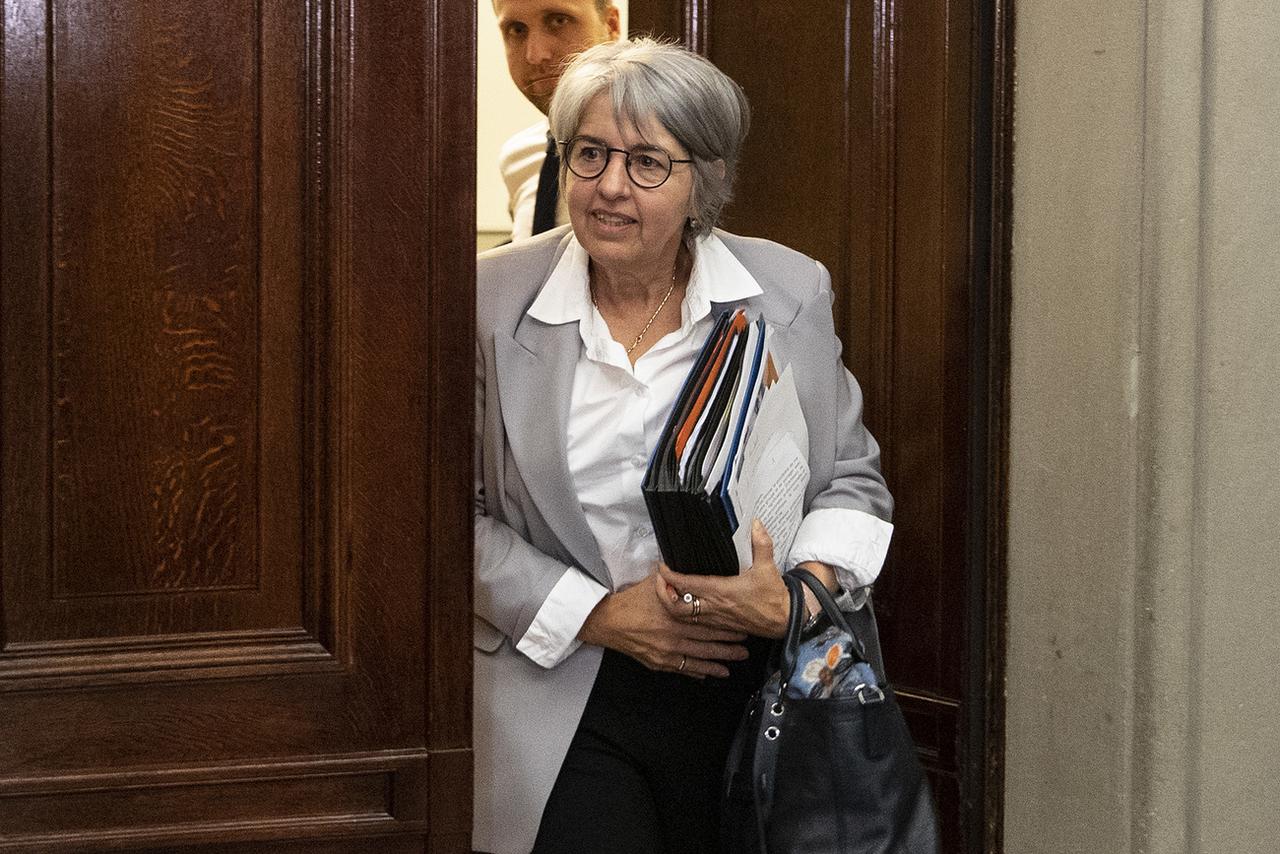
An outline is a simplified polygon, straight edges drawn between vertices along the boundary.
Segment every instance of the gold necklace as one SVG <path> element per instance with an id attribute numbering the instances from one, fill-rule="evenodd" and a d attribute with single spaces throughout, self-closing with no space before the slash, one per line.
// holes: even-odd
<path id="1" fill-rule="evenodd" d="M 679 257 L 672 274 L 671 283 L 666 293 L 657 308 L 653 313 L 639 334 L 630 346 L 626 348 L 626 354 L 628 358 L 641 342 L 662 310 L 674 290 L 679 266 Z M 599 308 L 595 292 L 594 281 L 590 282 L 591 297 L 594 307 Z"/>

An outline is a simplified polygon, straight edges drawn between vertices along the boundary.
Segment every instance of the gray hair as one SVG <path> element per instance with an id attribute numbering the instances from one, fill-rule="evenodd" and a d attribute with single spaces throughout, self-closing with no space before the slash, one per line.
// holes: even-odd
<path id="1" fill-rule="evenodd" d="M 652 115 L 689 153 L 694 177 L 691 202 L 693 214 L 684 234 L 689 241 L 710 233 L 730 199 L 742 146 L 750 124 L 750 109 L 741 87 L 702 56 L 677 45 L 648 38 L 602 43 L 583 52 L 569 65 L 560 78 L 549 110 L 550 129 L 557 140 L 565 141 L 575 136 L 588 103 L 602 91 L 610 91 L 615 121 L 640 127 Z M 561 182 L 565 180 L 567 164 L 561 163 Z"/>

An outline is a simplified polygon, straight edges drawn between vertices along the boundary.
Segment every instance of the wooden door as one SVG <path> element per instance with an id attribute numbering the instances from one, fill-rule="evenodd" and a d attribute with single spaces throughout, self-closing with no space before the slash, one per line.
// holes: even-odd
<path id="1" fill-rule="evenodd" d="M 470 478 L 473 276 L 473 5 L 457 0 L 338 2 L 319 0 L 11 0 L 4 5 L 0 235 L 0 466 L 0 850 L 467 851 L 470 827 Z"/>
<path id="2" fill-rule="evenodd" d="M 740 170 L 740 185 L 725 226 L 740 233 L 771 238 L 819 258 L 834 276 L 836 324 L 846 344 L 846 359 L 866 393 L 866 420 L 883 447 L 883 469 L 896 500 L 894 545 L 875 592 L 887 664 L 938 797 L 947 852 L 998 850 L 1000 818 L 1002 567 L 1000 554 L 1003 424 L 1004 217 L 1007 73 L 1007 4 L 980 0 L 810 0 L 800 3 L 723 0 L 630 0 L 630 30 L 674 37 L 708 56 L 747 90 L 754 118 Z"/>

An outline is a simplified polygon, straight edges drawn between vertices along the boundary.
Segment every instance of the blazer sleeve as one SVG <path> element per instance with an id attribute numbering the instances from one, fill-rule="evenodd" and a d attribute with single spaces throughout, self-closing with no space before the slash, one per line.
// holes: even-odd
<path id="1" fill-rule="evenodd" d="M 474 614 L 515 644 L 522 638 L 559 581 L 571 569 L 569 565 L 537 549 L 508 524 L 492 513 L 486 487 L 486 455 L 501 453 L 502 441 L 497 419 L 489 426 L 486 395 L 486 364 L 484 351 L 477 340 L 476 413 L 473 506 L 474 528 Z M 496 648 L 497 642 L 485 643 L 479 628 L 476 643 L 484 648 Z"/>
<path id="2" fill-rule="evenodd" d="M 872 583 L 883 564 L 891 536 L 893 501 L 880 471 L 880 449 L 862 421 L 863 398 L 860 387 L 841 359 L 841 343 L 835 332 L 831 308 L 833 301 L 829 272 L 816 261 L 816 289 L 806 297 L 794 322 L 796 336 L 813 347 L 806 368 L 814 378 L 808 384 L 809 404 L 805 407 L 810 424 L 810 463 L 813 479 L 805 516 L 794 542 L 787 567 L 810 559 L 832 564 L 846 589 Z"/>
<path id="3" fill-rule="evenodd" d="M 893 501 L 880 470 L 880 448 L 862 421 L 863 397 L 859 384 L 841 360 L 842 344 L 835 331 L 832 310 L 834 298 L 829 271 L 819 262 L 815 262 L 819 274 L 817 292 L 802 305 L 800 313 L 806 328 L 813 328 L 813 340 L 829 342 L 819 354 L 819 371 L 825 377 L 829 377 L 829 388 L 834 392 L 832 418 L 810 429 L 832 431 L 830 482 L 810 500 L 810 510 L 839 507 L 861 510 L 887 522 L 892 521 Z"/>

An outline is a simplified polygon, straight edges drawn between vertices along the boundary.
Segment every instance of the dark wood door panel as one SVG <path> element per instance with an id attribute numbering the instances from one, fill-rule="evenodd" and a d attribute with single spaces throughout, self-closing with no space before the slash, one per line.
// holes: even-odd
<path id="1" fill-rule="evenodd" d="M 845 20 L 844 0 L 821 0 L 800 4 L 751 3 L 734 8 L 732 15 L 724 4 L 710 4 L 705 36 L 710 57 L 748 91 L 752 110 L 752 128 L 745 144 L 735 204 L 726 216 L 726 228 L 748 234 L 766 236 L 818 258 L 827 266 L 839 290 L 850 281 L 848 246 L 853 193 L 846 133 L 846 105 L 850 94 L 844 69 L 847 63 L 845 42 L 834 23 Z M 803 53 L 795 50 L 796 44 L 807 46 Z"/>
<path id="2" fill-rule="evenodd" d="M 296 247 L 262 244 L 260 230 L 259 170 L 281 164 L 255 156 L 262 129 L 257 92 L 280 82 L 258 79 L 257 19 L 250 3 L 190 3 L 174 18 L 153 14 L 145 4 L 65 2 L 50 3 L 52 61 L 47 86 L 49 226 L 45 251 L 50 263 L 48 433 L 51 494 L 33 505 L 47 504 L 54 534 L 47 575 L 55 598 L 74 598 L 135 593 L 253 588 L 260 582 L 257 465 L 261 368 L 256 357 L 263 339 L 259 258 Z M 297 193 L 282 210 L 300 222 Z M 300 116 L 299 104 L 289 104 L 282 115 Z M 109 67 L 102 64 L 103 49 L 113 56 Z M 298 411 L 285 400 L 283 414 Z"/>
<path id="3" fill-rule="evenodd" d="M 351 834 L 356 816 L 361 832 L 424 830 L 429 758 L 424 754 L 387 752 L 365 756 L 348 755 L 337 759 L 318 758 L 271 763 L 180 766 L 104 774 L 82 774 L 0 782 L 0 850 L 25 846 L 85 844 L 103 848 L 145 846 L 149 840 L 219 841 Z"/>
<path id="4" fill-rule="evenodd" d="M 887 402 L 892 438 L 886 449 L 886 471 L 905 487 L 894 523 L 905 536 L 895 537 L 893 572 L 885 575 L 889 638 L 895 647 L 899 677 L 953 699 L 962 697 L 965 665 L 955 638 L 963 637 L 962 616 L 965 597 L 968 460 L 967 435 L 971 391 L 968 385 L 971 274 L 969 228 L 972 193 L 970 166 L 973 126 L 969 71 L 974 13 L 968 0 L 912 0 L 895 4 L 893 146 L 888 164 L 895 198 L 886 311 L 891 329 L 882 337 L 891 343 L 883 361 L 892 397 Z"/>
<path id="5" fill-rule="evenodd" d="M 0 184 L 0 472 L 0 850 L 372 850 L 466 850 L 470 823 L 470 580 L 469 494 L 473 353 L 471 334 L 473 246 L 473 7 L 454 0 L 423 4 L 185 0 L 161 5 L 52 0 L 5 5 Z"/>
<path id="6" fill-rule="evenodd" d="M 222 842 L 206 845 L 194 845 L 184 848 L 184 854 L 372 854 L 420 854 L 429 850 L 420 839 L 402 835 L 370 835 L 329 840 L 317 839 L 313 836 L 304 841 L 288 840 L 271 843 L 234 844 Z M 167 854 L 173 849 L 161 848 L 134 849 L 140 854 Z M 465 841 L 443 850 L 468 850 Z"/>
<path id="7" fill-rule="evenodd" d="M 145 5 L 59 2 L 25 28 L 10 28 L 8 60 L 31 74 L 8 79 L 4 115 L 6 199 L 43 200 L 41 215 L 12 203 L 5 210 L 4 377 L 3 608 L 0 613 L 0 692 L 61 678 L 80 684 L 132 680 L 166 670 L 223 675 L 229 669 L 333 662 L 338 618 L 323 590 L 339 579 L 325 545 L 331 512 L 322 481 L 305 476 L 329 465 L 327 446 L 314 443 L 303 453 L 304 400 L 341 396 L 324 359 L 304 367 L 303 352 L 324 348 L 333 328 L 304 323 L 304 305 L 322 300 L 330 284 L 303 276 L 325 245 L 307 242 L 306 224 L 320 222 L 322 194 L 306 192 L 308 103 L 329 96 L 305 85 L 307 68 L 322 65 L 322 39 L 309 29 L 304 2 L 280 3 L 259 17 L 252 4 L 186 3 L 161 16 Z M 13 106 L 40 92 L 33 111 Z"/>
<path id="8" fill-rule="evenodd" d="M 3 638 L 7 652 L 47 658 L 104 651 L 87 641 L 210 634 L 207 650 L 298 643 L 319 617 L 303 596 L 324 584 L 327 556 L 315 553 L 324 498 L 304 473 L 323 464 L 316 450 L 302 454 L 304 399 L 330 392 L 317 379 L 319 364 L 304 374 L 302 354 L 329 330 L 303 327 L 302 308 L 324 285 L 304 278 L 306 225 L 320 214 L 301 181 L 307 109 L 306 67 L 320 63 L 319 40 L 308 40 L 304 2 L 272 4 L 269 17 L 254 15 L 254 3 L 183 3 L 161 16 L 145 4 L 57 2 L 48 7 L 47 30 L 32 26 L 8 57 L 32 76 L 10 81 L 5 114 L 5 192 L 28 185 L 37 209 L 8 205 L 4 302 L 5 447 Z M 43 94 L 31 110 L 12 108 L 33 90 Z M 219 636 L 239 632 L 238 644 Z M 37 48 L 19 59 L 16 48 Z"/>

